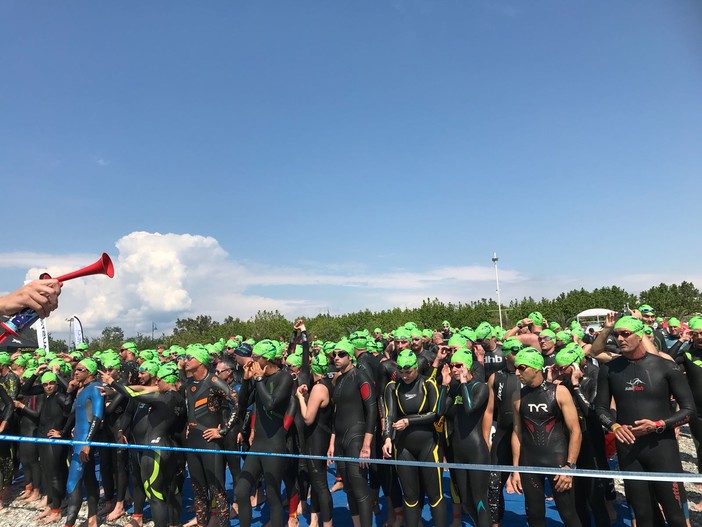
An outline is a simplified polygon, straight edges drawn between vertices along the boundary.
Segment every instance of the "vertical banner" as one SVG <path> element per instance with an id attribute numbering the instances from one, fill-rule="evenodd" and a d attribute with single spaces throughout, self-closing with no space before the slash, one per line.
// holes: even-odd
<path id="1" fill-rule="evenodd" d="M 83 343 L 83 330 L 82 325 L 78 317 L 74 316 L 73 319 L 73 337 L 74 343 L 73 350 L 79 344 Z"/>
<path id="2" fill-rule="evenodd" d="M 49 352 L 49 345 L 48 334 L 46 326 L 44 319 L 39 319 L 34 325 L 37 335 L 37 340 L 38 346 Z"/>

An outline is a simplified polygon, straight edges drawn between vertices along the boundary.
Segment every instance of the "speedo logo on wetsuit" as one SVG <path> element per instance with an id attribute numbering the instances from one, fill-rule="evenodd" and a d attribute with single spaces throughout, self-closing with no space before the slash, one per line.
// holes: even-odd
<path id="1" fill-rule="evenodd" d="M 628 387 L 625 387 L 625 391 L 644 391 L 645 389 L 645 383 L 641 380 L 639 378 L 635 378 L 627 382 Z"/>

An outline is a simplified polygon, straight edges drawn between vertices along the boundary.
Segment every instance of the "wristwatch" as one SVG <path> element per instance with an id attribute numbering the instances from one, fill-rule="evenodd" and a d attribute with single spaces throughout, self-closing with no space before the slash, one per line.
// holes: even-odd
<path id="1" fill-rule="evenodd" d="M 656 433 L 661 434 L 666 430 L 666 426 L 664 421 L 660 420 L 655 423 L 656 425 Z"/>
<path id="2" fill-rule="evenodd" d="M 576 463 L 568 463 L 568 462 L 561 466 L 561 468 L 567 468 L 565 467 L 572 469 L 576 469 L 577 467 Z"/>
<path id="3" fill-rule="evenodd" d="M 255 382 L 259 382 L 263 381 L 264 377 L 262 376 L 258 376 L 254 378 Z"/>

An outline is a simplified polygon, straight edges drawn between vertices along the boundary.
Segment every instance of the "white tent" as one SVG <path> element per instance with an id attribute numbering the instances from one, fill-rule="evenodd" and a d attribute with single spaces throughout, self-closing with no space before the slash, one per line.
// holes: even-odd
<path id="1" fill-rule="evenodd" d="M 595 319 L 599 323 L 601 318 L 605 318 L 612 310 L 601 308 L 591 308 L 593 309 L 588 309 L 576 315 L 576 318 L 580 323 L 581 319 Z"/>

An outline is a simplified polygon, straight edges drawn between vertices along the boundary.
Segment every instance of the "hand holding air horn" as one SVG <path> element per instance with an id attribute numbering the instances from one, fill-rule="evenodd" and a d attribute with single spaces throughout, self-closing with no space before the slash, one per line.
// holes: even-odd
<path id="1" fill-rule="evenodd" d="M 29 308 L 25 308 L 14 315 L 8 320 L 4 322 L 0 322 L 3 332 L 0 336 L 0 343 L 4 341 L 9 335 L 18 336 L 21 331 L 30 326 L 40 318 L 39 314 L 33 309 Z M 104 274 L 111 278 L 114 276 L 114 266 L 109 256 L 104 252 L 97 261 L 90 265 L 81 269 L 63 275 L 56 278 L 61 287 L 65 281 L 80 277 L 96 274 Z M 52 277 L 47 273 L 42 273 L 39 279 L 49 279 Z"/>

